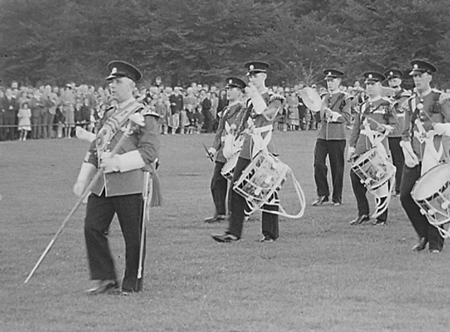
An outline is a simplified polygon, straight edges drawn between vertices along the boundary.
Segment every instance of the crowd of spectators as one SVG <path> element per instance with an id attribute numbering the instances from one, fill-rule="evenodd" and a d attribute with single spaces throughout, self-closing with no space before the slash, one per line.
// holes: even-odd
<path id="1" fill-rule="evenodd" d="M 13 140 L 62 138 L 74 138 L 76 126 L 80 126 L 93 133 L 98 121 L 112 104 L 109 93 L 108 87 L 97 87 L 70 83 L 63 87 L 46 85 L 37 87 L 21 86 L 16 82 L 12 82 L 7 88 L 0 87 L 0 141 Z M 214 132 L 217 128 L 220 111 L 227 105 L 226 92 L 223 88 L 212 85 L 193 83 L 186 88 L 165 86 L 159 83 L 135 91 L 135 97 L 147 105 L 153 111 L 160 115 L 159 122 L 161 134 L 176 134 L 209 133 Z M 286 98 L 283 109 L 279 114 L 274 129 L 282 131 L 301 130 L 316 130 L 320 121 L 318 112 L 314 113 L 302 102 L 299 92 L 304 86 L 303 82 L 290 87 L 272 86 L 271 90 L 275 93 L 282 95 Z M 359 100 L 364 93 L 357 81 L 353 87 L 341 87 L 352 99 Z M 318 94 L 326 93 L 324 86 L 317 86 Z"/>

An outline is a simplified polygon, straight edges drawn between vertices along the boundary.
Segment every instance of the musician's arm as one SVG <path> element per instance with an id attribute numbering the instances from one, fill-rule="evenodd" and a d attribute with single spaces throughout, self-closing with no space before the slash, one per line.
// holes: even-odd
<path id="1" fill-rule="evenodd" d="M 351 122 L 351 103 L 349 99 L 347 98 L 346 98 L 340 103 L 345 102 L 345 104 L 344 106 L 337 117 L 335 118 L 337 119 L 333 119 L 333 122 L 343 123 L 347 123 Z"/>
<path id="2" fill-rule="evenodd" d="M 412 112 L 409 106 L 409 99 L 404 103 L 406 103 L 405 108 L 405 114 L 404 129 L 402 133 L 402 141 L 410 142 L 411 140 L 410 134 L 411 130 L 411 127 L 412 123 L 411 122 Z"/>
<path id="3" fill-rule="evenodd" d="M 443 135 L 450 136 L 450 100 L 446 99 L 440 99 L 441 109 L 444 119 L 444 123 L 438 123 L 434 124 L 434 129 L 438 134 Z"/>
<path id="4" fill-rule="evenodd" d="M 355 115 L 355 119 L 352 130 L 350 135 L 349 144 L 350 147 L 356 147 L 356 145 L 358 138 L 360 134 L 361 118 L 362 106 L 359 107 L 359 112 Z"/>
<path id="5" fill-rule="evenodd" d="M 214 137 L 214 142 L 213 140 L 212 148 L 216 151 L 218 151 L 220 149 L 222 142 L 221 143 L 222 133 L 224 129 L 225 125 L 225 123 L 224 116 L 222 116 L 219 121 L 218 127 L 216 133 Z"/>

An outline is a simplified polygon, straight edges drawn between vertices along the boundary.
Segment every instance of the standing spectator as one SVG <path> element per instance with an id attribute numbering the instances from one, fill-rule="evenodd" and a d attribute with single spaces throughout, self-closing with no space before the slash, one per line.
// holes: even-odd
<path id="1" fill-rule="evenodd" d="M 17 101 L 14 96 L 11 87 L 6 89 L 5 97 L 3 98 L 3 102 L 2 109 L 4 116 L 5 133 L 5 140 L 14 140 L 16 135 L 15 124 L 19 106 Z"/>
<path id="2" fill-rule="evenodd" d="M 216 92 L 210 92 L 211 108 L 211 113 L 213 117 L 213 125 L 212 127 L 214 132 L 216 131 L 218 127 L 219 119 L 217 112 L 218 112 L 218 108 L 219 100 L 218 96 Z M 213 88 L 212 86 L 211 89 Z"/>
<path id="3" fill-rule="evenodd" d="M 211 113 L 211 101 L 208 99 L 206 90 L 202 89 L 201 91 L 200 89 L 200 102 L 202 106 L 202 112 L 204 120 L 203 126 L 203 130 L 207 133 L 211 133 L 212 131 L 213 121 L 213 117 Z"/>
<path id="4" fill-rule="evenodd" d="M 47 139 L 53 137 L 53 133 L 52 129 L 53 121 L 56 109 L 57 97 L 52 91 L 51 85 L 47 85 L 44 90 L 43 99 L 44 110 L 43 111 L 43 123 L 42 125 L 43 137 Z"/>
<path id="5" fill-rule="evenodd" d="M 300 126 L 299 109 L 299 98 L 294 90 L 291 93 L 286 87 L 286 117 L 285 115 L 287 127 L 291 130 L 298 130 L 299 126 Z M 284 127 L 282 131 L 286 131 Z M 284 122 L 283 125 L 285 125 Z"/>
<path id="6" fill-rule="evenodd" d="M 169 98 L 171 113 L 171 130 L 172 134 L 175 134 L 177 130 L 180 126 L 180 113 L 183 109 L 183 97 L 181 94 L 180 88 L 179 87 L 175 87 L 172 94 L 171 94 Z"/>
<path id="7" fill-rule="evenodd" d="M 62 93 L 61 98 L 62 110 L 64 117 L 65 122 L 64 133 L 65 138 L 71 138 L 71 132 L 75 125 L 74 113 L 75 107 L 75 94 L 73 90 L 73 86 L 70 84 L 68 84 L 64 92 Z"/>
<path id="8" fill-rule="evenodd" d="M 3 108 L 3 104 L 5 96 L 4 92 L 0 87 L 0 141 L 6 140 L 5 139 L 5 128 L 3 127 L 5 123 L 5 111 Z"/>
<path id="9" fill-rule="evenodd" d="M 224 109 L 228 104 L 227 95 L 227 93 L 225 89 L 222 89 L 221 91 L 220 89 L 217 109 L 220 110 Z"/>
<path id="10" fill-rule="evenodd" d="M 27 137 L 28 132 L 31 131 L 31 111 L 29 107 L 27 102 L 24 102 L 19 110 L 18 115 L 18 128 L 20 133 L 20 137 L 19 140 L 21 141 L 25 141 Z"/>
<path id="11" fill-rule="evenodd" d="M 32 118 L 32 133 L 31 135 L 33 139 L 37 139 L 41 138 L 42 134 L 42 121 L 43 117 L 44 109 L 43 99 L 41 93 L 37 88 L 34 92 L 30 102 Z"/>
<path id="12" fill-rule="evenodd" d="M 90 117 L 91 113 L 91 109 L 89 104 L 89 100 L 86 96 L 86 98 L 84 98 L 83 102 L 80 108 L 81 115 L 81 119 L 82 127 L 87 130 L 89 130 Z"/>

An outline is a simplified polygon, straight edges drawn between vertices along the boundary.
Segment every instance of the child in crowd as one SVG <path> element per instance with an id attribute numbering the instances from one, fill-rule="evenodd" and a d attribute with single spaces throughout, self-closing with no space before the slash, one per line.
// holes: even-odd
<path id="1" fill-rule="evenodd" d="M 198 104 L 195 109 L 194 118 L 196 129 L 196 133 L 199 134 L 200 134 L 203 126 L 204 118 L 202 111 L 202 105 L 200 104 Z"/>
<path id="2" fill-rule="evenodd" d="M 28 103 L 24 102 L 19 110 L 18 115 L 18 128 L 20 132 L 20 136 L 19 140 L 21 141 L 25 141 L 27 137 L 28 132 L 31 131 L 31 110 L 28 106 Z"/>

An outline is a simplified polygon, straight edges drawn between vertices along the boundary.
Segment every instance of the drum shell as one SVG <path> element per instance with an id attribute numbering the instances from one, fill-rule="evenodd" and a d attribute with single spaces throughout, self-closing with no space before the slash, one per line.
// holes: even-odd
<path id="1" fill-rule="evenodd" d="M 275 199 L 275 192 L 280 190 L 286 179 L 289 167 L 271 154 L 265 151 L 262 151 L 257 154 L 250 164 L 245 169 L 240 177 L 233 187 L 234 190 L 253 204 L 259 207 L 265 204 L 269 203 Z"/>
<path id="2" fill-rule="evenodd" d="M 450 164 L 440 164 L 431 169 L 420 177 L 416 182 L 411 192 L 411 196 L 415 203 L 420 207 L 421 213 L 425 215 L 431 224 L 438 226 L 450 222 Z"/>
<path id="3" fill-rule="evenodd" d="M 395 173 L 396 169 L 394 165 L 388 160 L 380 156 L 379 152 L 376 148 L 372 148 L 359 157 L 353 164 L 351 168 L 356 175 L 360 178 L 362 183 L 370 190 L 374 190 L 380 187 L 390 179 Z"/>

